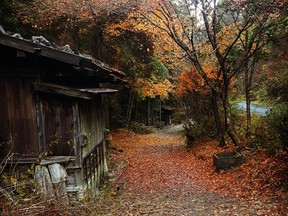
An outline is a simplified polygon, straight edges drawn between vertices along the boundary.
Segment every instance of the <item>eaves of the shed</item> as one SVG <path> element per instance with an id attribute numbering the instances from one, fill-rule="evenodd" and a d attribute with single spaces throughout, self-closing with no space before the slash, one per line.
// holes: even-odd
<path id="1" fill-rule="evenodd" d="M 56 94 L 85 99 L 91 99 L 91 100 L 95 99 L 96 95 L 102 94 L 105 93 L 105 94 L 110 93 L 114 93 L 118 91 L 114 89 L 104 88 L 80 88 L 82 89 L 77 88 L 73 88 L 65 86 L 52 84 L 48 83 L 35 83 L 34 86 L 34 90 L 41 92 Z"/>
<path id="2" fill-rule="evenodd" d="M 51 60 L 55 60 L 59 62 L 73 66 L 82 76 L 93 77 L 99 77 L 103 82 L 118 83 L 122 83 L 126 81 L 124 81 L 125 73 L 111 67 L 98 60 L 87 58 L 81 55 L 76 54 L 57 49 L 51 46 L 46 46 L 42 44 L 36 43 L 29 40 L 17 38 L 12 36 L 0 33 L 0 44 L 9 47 L 13 48 L 18 51 L 26 52 L 37 56 L 44 57 Z"/>

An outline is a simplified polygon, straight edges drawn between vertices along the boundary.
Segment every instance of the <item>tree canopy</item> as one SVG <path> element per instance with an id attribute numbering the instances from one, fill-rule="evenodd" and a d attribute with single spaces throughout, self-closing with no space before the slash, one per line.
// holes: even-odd
<path id="1" fill-rule="evenodd" d="M 74 50 L 86 53 L 127 73 L 130 93 L 136 93 L 139 98 L 166 98 L 174 91 L 178 101 L 184 93 L 189 95 L 204 94 L 206 99 L 210 95 L 211 107 L 213 111 L 215 124 L 221 145 L 224 145 L 224 137 L 226 132 L 235 144 L 239 145 L 241 141 L 232 116 L 231 96 L 236 92 L 244 91 L 247 104 L 247 140 L 251 124 L 250 103 L 252 99 L 256 85 L 254 80 L 258 79 L 260 72 L 259 67 L 265 66 L 261 62 L 273 54 L 273 48 L 287 36 L 287 2 L 282 0 L 267 0 L 263 1 L 249 0 L 242 1 L 212 0 L 187 1 L 183 0 L 155 0 L 141 1 L 122 0 L 114 1 L 100 0 L 74 1 L 70 0 L 54 1 L 49 0 L 37 1 L 15 0 L 11 2 L 5 1 L 0 5 L 2 9 L 0 16 L 4 26 L 18 26 L 14 29 L 29 26 L 35 32 L 56 40 L 59 44 L 70 43 Z M 285 73 L 276 78 L 271 77 L 267 94 L 276 96 L 279 88 L 285 92 Z"/>

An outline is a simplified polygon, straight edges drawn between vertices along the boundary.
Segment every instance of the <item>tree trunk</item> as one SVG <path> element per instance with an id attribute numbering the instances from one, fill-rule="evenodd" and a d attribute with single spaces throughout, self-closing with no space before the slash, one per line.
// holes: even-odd
<path id="1" fill-rule="evenodd" d="M 98 23 L 94 26 L 92 34 L 92 43 L 91 50 L 95 58 L 99 60 L 103 60 L 103 56 L 101 55 L 101 51 L 103 44 L 103 33 L 101 27 L 99 23 Z"/>
<path id="2" fill-rule="evenodd" d="M 130 93 L 128 104 L 128 107 L 126 117 L 126 122 L 128 127 L 129 127 L 131 120 L 131 115 L 133 106 L 134 98 L 134 93 Z"/>
<path id="3" fill-rule="evenodd" d="M 150 126 L 151 124 L 151 98 L 148 97 L 147 100 L 147 126 Z"/>
<path id="4" fill-rule="evenodd" d="M 73 45 L 72 49 L 74 50 L 75 54 L 79 54 L 79 40 L 80 42 L 79 37 L 79 32 L 80 30 L 78 25 L 77 23 L 74 27 L 73 31 L 72 29 L 73 33 L 72 39 L 73 41 Z"/>
<path id="5" fill-rule="evenodd" d="M 149 126 L 155 126 L 155 102 L 152 98 L 152 100 L 151 103 L 152 101 L 151 108 L 151 125 Z"/>
<path id="6" fill-rule="evenodd" d="M 135 103 L 135 112 L 134 121 L 137 122 L 138 120 L 138 102 L 136 98 Z"/>
<path id="7" fill-rule="evenodd" d="M 162 106 L 161 101 L 160 99 L 159 112 L 159 125 L 161 128 L 162 116 Z"/>
<path id="8" fill-rule="evenodd" d="M 217 135 L 219 139 L 219 146 L 223 147 L 224 146 L 226 145 L 225 141 L 223 128 L 222 125 L 220 116 L 219 111 L 217 100 L 217 92 L 215 90 L 211 89 L 211 97 L 212 105 L 214 116 L 216 126 L 217 134 Z"/>
<path id="9" fill-rule="evenodd" d="M 246 143 L 248 144 L 250 140 L 250 139 L 251 131 L 250 133 L 251 127 L 251 108 L 250 110 L 251 100 L 250 93 L 251 83 L 249 83 L 249 68 L 247 64 L 245 67 L 245 88 L 246 106 Z"/>
<path id="10" fill-rule="evenodd" d="M 224 117 L 225 123 L 224 127 L 226 132 L 229 136 L 235 146 L 240 146 L 240 140 L 239 136 L 236 131 L 234 127 L 234 123 L 231 117 L 231 109 L 228 96 L 229 86 L 228 82 L 224 78 L 223 94 L 222 99 L 223 103 Z"/>
<path id="11" fill-rule="evenodd" d="M 256 59 L 255 57 L 251 57 L 252 59 L 250 64 L 249 65 L 249 60 L 246 64 L 244 69 L 245 75 L 245 80 L 244 78 L 245 84 L 245 88 L 246 106 L 246 143 L 249 144 L 251 136 L 251 90 L 253 77 L 255 64 L 256 63 Z"/>

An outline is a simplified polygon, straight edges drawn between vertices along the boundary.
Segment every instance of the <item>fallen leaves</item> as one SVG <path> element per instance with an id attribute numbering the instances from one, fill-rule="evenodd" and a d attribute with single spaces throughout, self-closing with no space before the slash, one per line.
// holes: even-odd
<path id="1" fill-rule="evenodd" d="M 219 194 L 216 196 L 235 198 L 254 205 L 256 210 L 254 212 L 260 215 L 264 215 L 268 213 L 279 215 L 287 211 L 287 195 L 281 187 L 287 183 L 287 164 L 285 164 L 285 159 L 287 162 L 287 154 L 280 152 L 274 156 L 269 156 L 264 150 L 259 150 L 247 157 L 243 165 L 226 171 L 216 172 L 212 162 L 212 155 L 223 151 L 223 148 L 217 147 L 217 142 L 204 140 L 199 142 L 192 150 L 188 150 L 185 146 L 185 139 L 178 135 L 153 134 L 147 135 L 139 135 L 129 131 L 121 129 L 112 133 L 113 140 L 113 144 L 125 152 L 117 155 L 124 154 L 126 163 L 122 173 L 115 181 L 117 185 L 121 184 L 125 185 L 123 190 L 132 197 L 136 194 L 147 196 L 147 194 L 156 194 L 165 192 L 170 199 L 183 196 L 193 190 L 201 191 L 202 196 L 207 196 L 207 193 Z M 233 145 L 227 145 L 225 151 L 233 149 Z"/>

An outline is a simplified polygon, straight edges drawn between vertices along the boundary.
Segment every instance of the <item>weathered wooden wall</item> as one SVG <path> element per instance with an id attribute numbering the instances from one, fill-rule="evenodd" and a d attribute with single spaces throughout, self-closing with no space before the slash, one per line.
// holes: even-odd
<path id="1" fill-rule="evenodd" d="M 10 151 L 11 152 L 20 154 L 19 156 L 26 154 L 34 154 L 38 152 L 37 134 L 36 117 L 36 112 L 34 102 L 34 98 L 32 86 L 33 80 L 29 79 L 11 78 L 0 78 L 0 90 L 1 94 L 0 101 L 0 136 L 7 140 L 10 144 L 10 149 L 6 144 L 6 148 L 2 145 L 0 153 L 1 158 Z"/>
<path id="2" fill-rule="evenodd" d="M 104 131 L 106 126 L 106 121 L 105 114 L 107 111 L 101 95 L 94 101 L 83 101 L 83 103 L 79 104 L 80 122 L 80 129 L 81 133 L 87 137 L 87 141 L 86 145 L 82 146 L 82 155 L 83 177 L 85 190 L 89 193 L 91 193 L 87 195 L 95 195 L 104 181 L 108 171 L 107 166 L 106 159 L 106 155 Z"/>
<path id="3" fill-rule="evenodd" d="M 120 75 L 120 71 L 115 71 L 99 62 L 93 61 L 74 54 L 71 54 L 27 41 L 0 34 L 0 134 L 0 159 L 4 159 L 8 152 L 15 153 L 18 157 L 26 156 L 30 157 L 22 163 L 36 163 L 41 157 L 40 166 L 46 166 L 57 163 L 66 168 L 68 178 L 67 183 L 65 177 L 65 184 L 68 192 L 84 194 L 86 190 L 93 192 L 88 195 L 95 195 L 104 179 L 108 169 L 105 156 L 106 150 L 104 131 L 107 126 L 108 118 L 107 109 L 102 94 L 116 92 L 109 89 L 98 89 L 101 83 L 108 83 L 121 81 L 115 78 L 115 74 Z M 48 158 L 42 159 L 43 153 L 48 153 Z M 9 162 L 19 164 L 19 157 L 14 161 Z"/>
<path id="4" fill-rule="evenodd" d="M 82 146 L 82 155 L 84 156 L 89 153 L 92 149 L 104 139 L 104 135 L 105 123 L 103 105 L 101 96 L 99 95 L 95 101 L 87 100 L 82 100 L 78 104 L 79 110 L 79 114 L 80 124 L 79 126 L 80 130 L 80 134 L 81 133 L 86 136 L 88 140 L 87 145 Z"/>
<path id="5" fill-rule="evenodd" d="M 75 103 L 75 99 L 58 95 L 44 94 L 39 95 L 41 105 L 40 105 L 39 109 L 39 114 L 38 118 L 41 126 L 39 128 L 43 134 L 43 140 L 41 140 L 43 146 L 43 150 L 48 152 L 48 155 L 60 156 L 71 156 L 75 155 L 74 150 L 74 141 L 73 132 L 74 128 L 73 111 L 73 106 Z"/>

